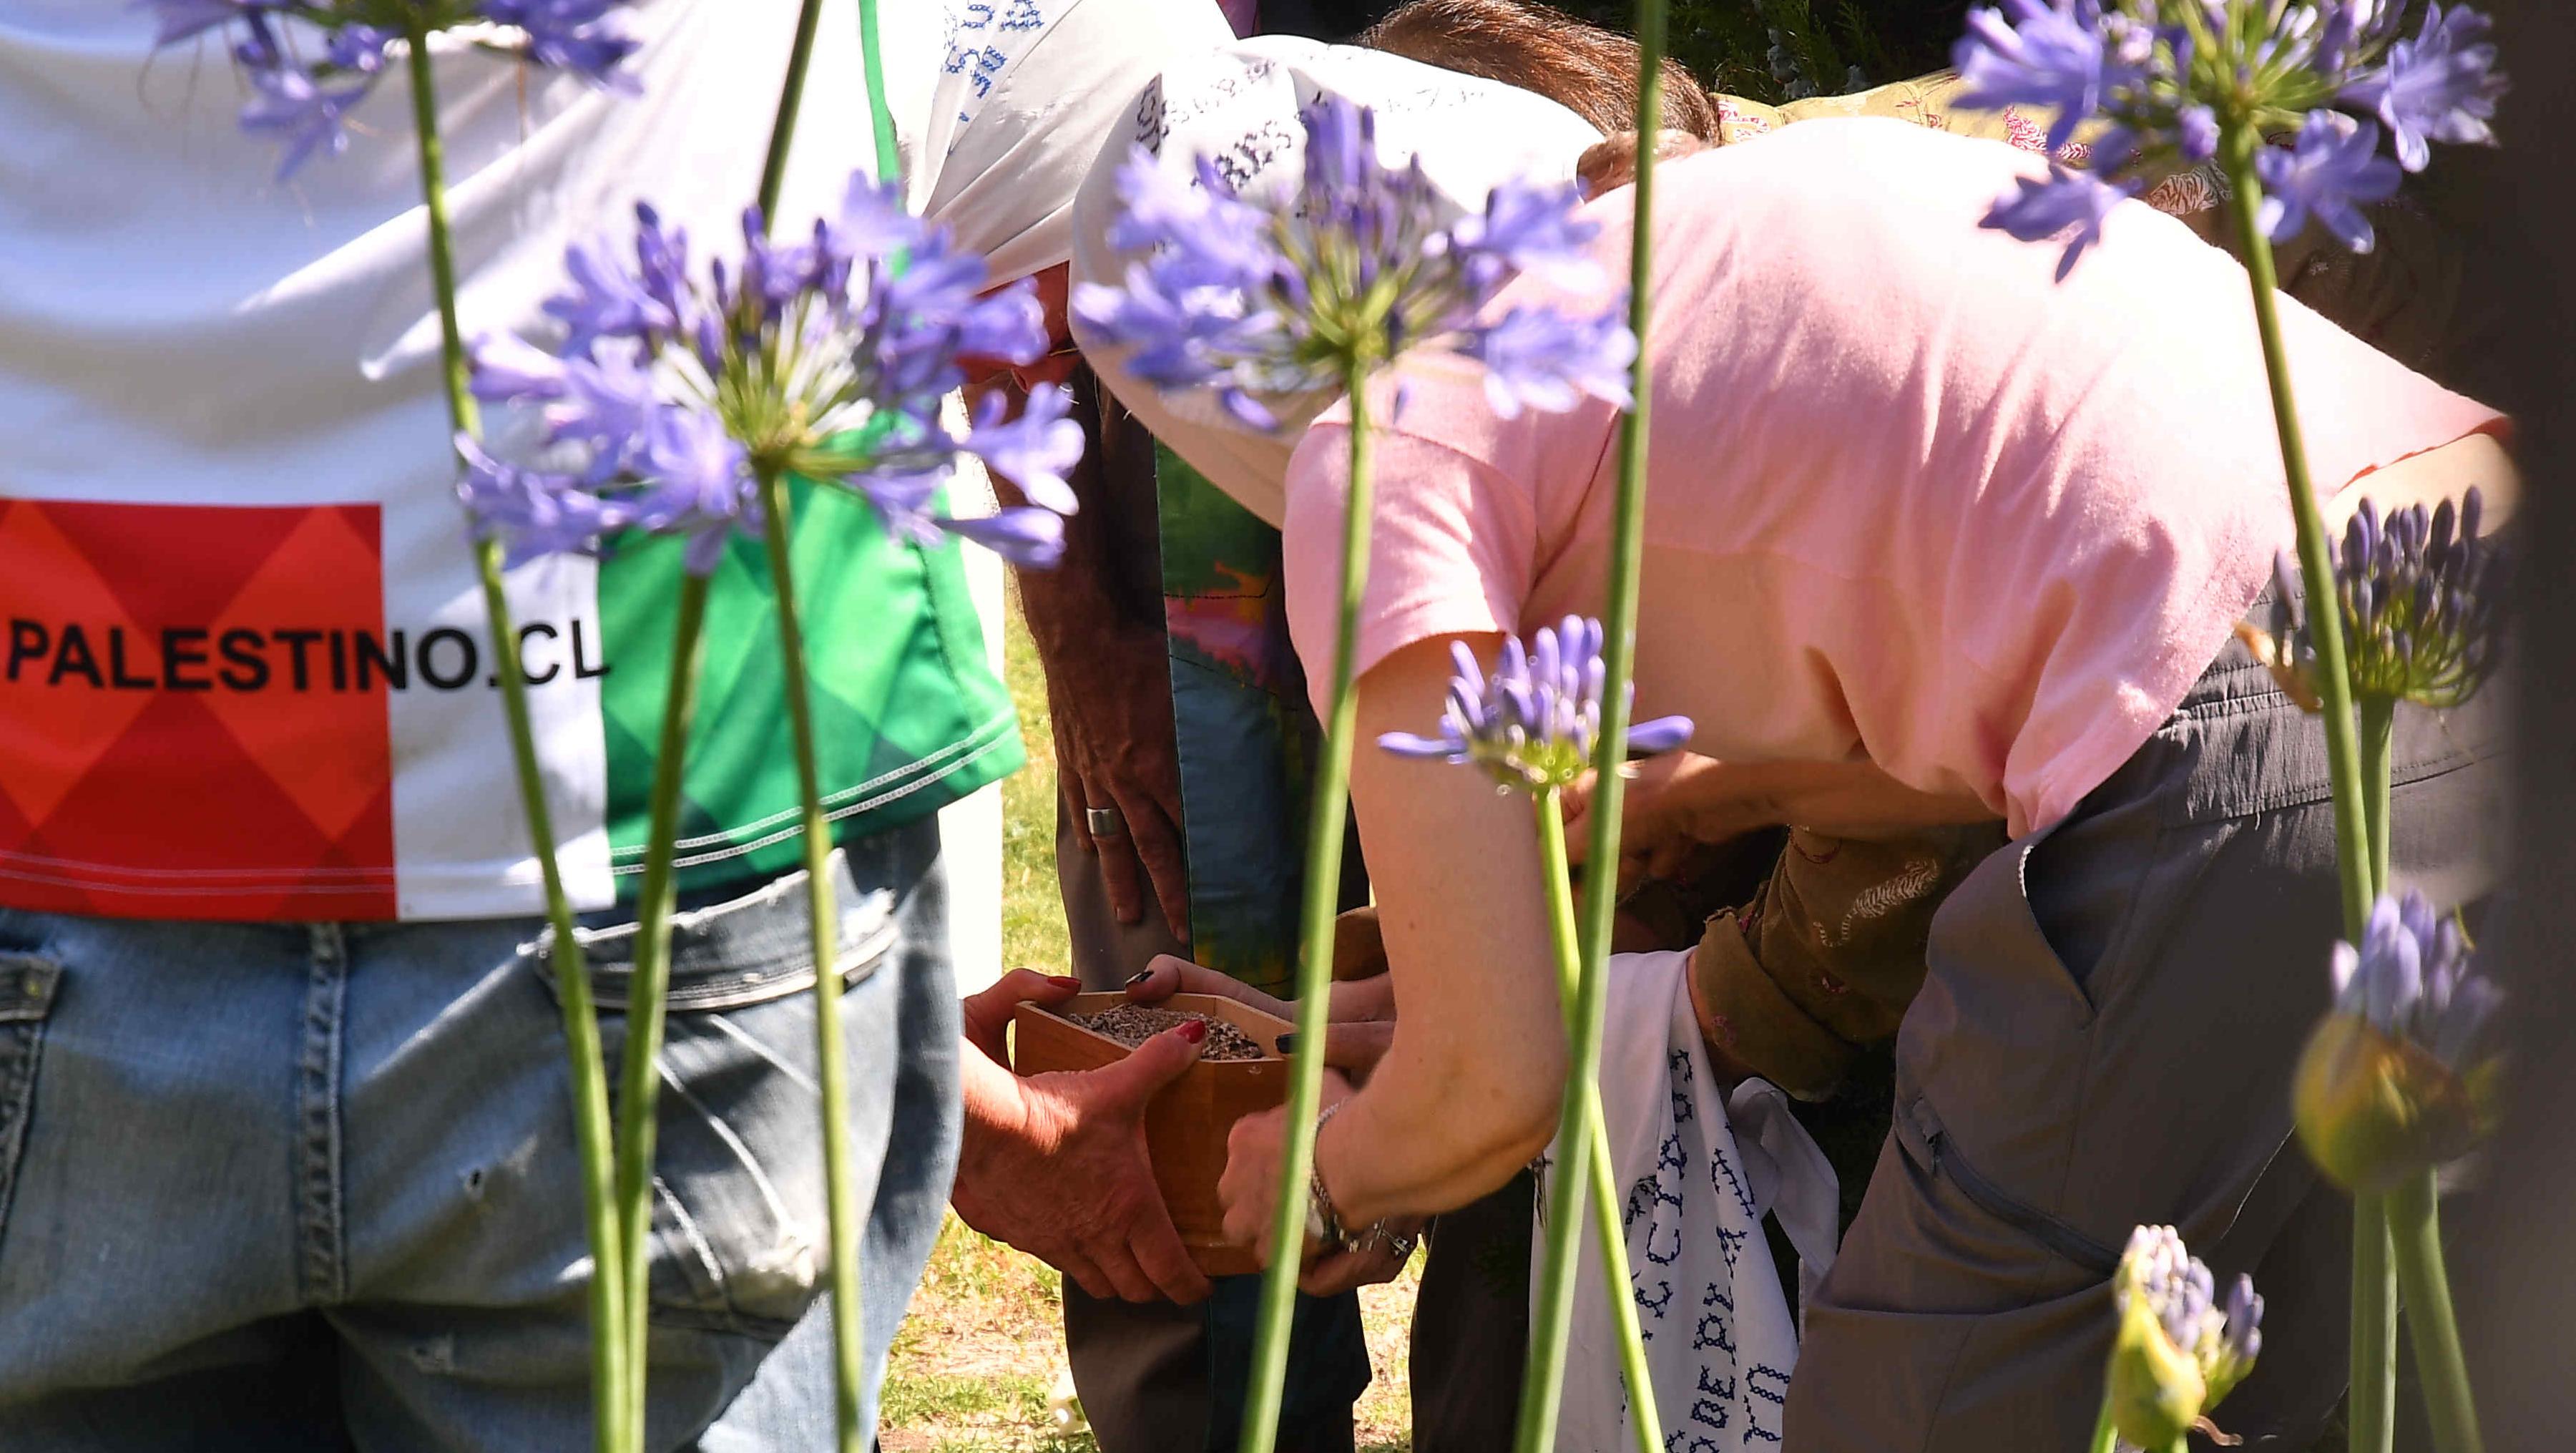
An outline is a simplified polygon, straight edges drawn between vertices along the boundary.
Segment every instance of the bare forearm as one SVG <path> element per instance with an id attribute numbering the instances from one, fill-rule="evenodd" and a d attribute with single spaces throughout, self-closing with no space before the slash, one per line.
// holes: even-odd
<path id="1" fill-rule="evenodd" d="M 1490 1191 L 1545 1146 L 1552 1131 L 1566 1063 L 1562 1010 L 1550 955 L 1542 872 L 1526 798 L 1501 796 L 1478 774 L 1364 751 L 1352 765 L 1352 794 L 1371 868 L 1398 1015 L 1394 1043 L 1368 1083 L 1333 1122 L 1319 1155 L 1325 1182 L 1340 1209 L 1356 1221 L 1448 1209 Z M 1360 738 L 1436 719 L 1447 688 L 1446 643 L 1434 640 L 1408 647 L 1371 671 L 1360 686 Z"/>
<path id="2" fill-rule="evenodd" d="M 1429 1214 L 1462 1206 L 1494 1190 L 1544 1150 L 1555 1130 L 1555 1114 L 1564 1077 L 1565 1047 L 1561 1037 L 1513 1050 L 1497 1044 L 1477 1061 L 1445 1067 L 1424 1063 L 1428 1056 L 1405 1057 L 1400 1028 L 1399 1043 L 1366 1087 L 1328 1124 L 1317 1149 L 1322 1174 L 1345 1225 L 1366 1225 L 1390 1216 Z"/>

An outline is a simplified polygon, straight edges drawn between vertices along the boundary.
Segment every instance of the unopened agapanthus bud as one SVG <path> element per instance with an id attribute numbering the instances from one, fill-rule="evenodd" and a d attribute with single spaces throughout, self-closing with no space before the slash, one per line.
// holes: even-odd
<path id="1" fill-rule="evenodd" d="M 2456 920 L 2438 916 L 2420 894 L 2409 892 L 2403 901 L 2382 896 L 2374 909 L 2359 949 L 2338 943 L 2333 957 L 2336 1003 L 2309 1039 L 2294 1076 L 2293 1105 L 2298 1131 L 2313 1160 L 2339 1185 L 2366 1193 L 2385 1190 L 2410 1174 L 2455 1159 L 2473 1146 L 2486 1128 L 2494 1071 L 2482 1035 L 2500 1000 L 2492 981 L 2479 974 Z"/>
<path id="2" fill-rule="evenodd" d="M 2483 515 L 2480 491 L 2472 486 L 2457 509 L 2447 499 L 2429 513 L 2420 503 L 2383 519 L 2366 499 L 2351 518 L 2332 560 L 2349 672 L 2355 697 L 2411 701 L 2440 710 L 2462 705 L 2477 693 L 2492 670 L 2498 647 L 2505 569 L 2499 550 L 2475 533 Z M 2239 631 L 2291 696 L 2310 711 L 2319 708 L 2315 648 L 2309 616 L 2298 605 L 2298 571 L 2287 552 L 2278 558 L 2270 633 Z"/>
<path id="3" fill-rule="evenodd" d="M 2158 1450 L 2174 1446 L 2251 1371 L 2260 1350 L 2263 1303 L 2248 1277 L 2238 1277 L 2223 1305 L 2216 1300 L 2214 1278 L 2170 1226 L 2140 1226 L 2134 1231 L 2113 1280 L 2113 1291 L 2120 1318 L 2106 1380 L 2106 1395 L 2115 1428 L 2131 1444 Z"/>
<path id="4" fill-rule="evenodd" d="M 1506 638 L 1493 673 L 1488 678 L 1462 643 L 1452 643 L 1453 677 L 1439 737 L 1389 732 L 1378 739 L 1381 748 L 1394 754 L 1480 767 L 1502 787 L 1538 792 L 1569 786 L 1590 770 L 1599 733 L 1604 684 L 1603 627 L 1593 619 L 1569 616 L 1557 628 L 1540 628 L 1526 650 L 1518 638 Z M 1632 725 L 1627 740 L 1629 756 L 1654 755 L 1680 748 L 1693 730 L 1687 718 L 1674 716 Z"/>

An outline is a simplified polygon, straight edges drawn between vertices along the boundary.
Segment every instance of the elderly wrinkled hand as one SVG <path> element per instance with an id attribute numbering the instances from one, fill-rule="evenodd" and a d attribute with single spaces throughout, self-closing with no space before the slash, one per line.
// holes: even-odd
<path id="1" fill-rule="evenodd" d="M 1098 1070 L 1018 1077 L 1009 1073 L 1004 1044 L 1013 1009 L 1020 1003 L 1062 1004 L 1080 990 L 1077 981 L 1019 970 L 963 1002 L 966 1036 L 985 1063 L 967 1065 L 966 1126 L 952 1204 L 969 1227 L 1056 1266 L 1094 1298 L 1191 1303 L 1208 1296 L 1212 1286 L 1191 1261 L 1154 1179 L 1142 1120 L 1155 1094 L 1197 1061 L 1206 1026 L 1195 1022 L 1152 1036 L 1123 1058 Z"/>

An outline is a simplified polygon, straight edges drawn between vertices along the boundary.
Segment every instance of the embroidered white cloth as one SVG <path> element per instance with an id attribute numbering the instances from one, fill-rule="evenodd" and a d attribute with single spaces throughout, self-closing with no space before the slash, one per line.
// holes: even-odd
<path id="1" fill-rule="evenodd" d="M 1070 257 L 1074 194 L 1105 139 L 1118 130 L 1139 90 L 1165 63 L 1231 42 L 1234 33 L 1213 0 L 941 0 L 936 6 L 911 1 L 881 7 L 881 24 L 937 33 L 922 40 L 935 44 L 940 64 L 886 78 L 898 119 L 917 113 L 925 117 L 907 172 L 915 204 L 929 221 L 953 228 L 960 246 L 985 254 L 993 282 L 1006 282 L 1063 263 Z M 926 110 L 905 110 L 906 89 L 930 81 Z M 888 36 L 889 60 L 917 55 Z"/>
<path id="2" fill-rule="evenodd" d="M 1761 1219 L 1774 1212 L 1801 1257 L 1801 1286 L 1811 1289 L 1832 1261 L 1837 1235 L 1835 1172 L 1774 1085 L 1752 1079 L 1724 1096 L 1711 1073 L 1687 992 L 1690 951 L 1612 955 L 1600 1085 L 1615 1180 L 1624 1189 L 1625 1240 L 1646 1355 L 1668 1453 L 1733 1453 L 1746 1445 L 1777 1442 L 1798 1337 Z M 1557 1443 L 1567 1453 L 1625 1453 L 1634 1446 L 1613 1323 L 1603 1297 L 1601 1259 L 1586 1211 Z M 1533 1229 L 1533 1268 L 1544 1254 L 1544 1224 Z"/>

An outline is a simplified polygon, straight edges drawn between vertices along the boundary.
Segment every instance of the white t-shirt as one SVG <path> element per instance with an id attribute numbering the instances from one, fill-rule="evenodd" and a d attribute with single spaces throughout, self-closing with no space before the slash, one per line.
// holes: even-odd
<path id="1" fill-rule="evenodd" d="M 0 904 L 139 916 L 431 918 L 532 912 L 542 904 L 489 665 L 480 589 L 455 495 L 407 82 L 399 62 L 360 109 L 346 155 L 316 158 L 280 183 L 273 144 L 236 126 L 245 91 L 219 35 L 154 53 L 152 15 L 109 0 L 0 0 L 0 438 L 0 779 Z M 738 211 L 755 192 L 795 7 L 658 0 L 633 7 L 633 98 L 477 49 L 461 34 L 433 39 L 466 333 L 547 330 L 538 304 L 562 286 L 564 246 L 581 237 L 628 238 L 639 195 L 688 228 L 700 251 L 738 247 Z M 554 557 L 509 575 L 563 871 L 581 906 L 610 903 L 636 856 L 611 847 L 612 756 L 603 719 L 602 566 Z M 853 6 L 826 6 L 780 212 L 803 220 L 832 205 L 871 152 Z M 947 6 L 887 6 L 900 117 L 927 113 Z"/>

